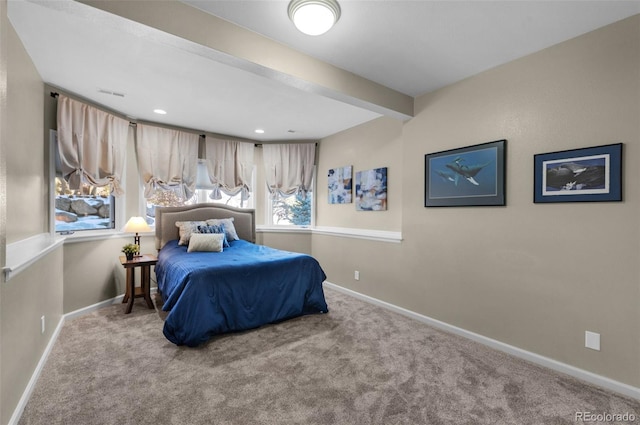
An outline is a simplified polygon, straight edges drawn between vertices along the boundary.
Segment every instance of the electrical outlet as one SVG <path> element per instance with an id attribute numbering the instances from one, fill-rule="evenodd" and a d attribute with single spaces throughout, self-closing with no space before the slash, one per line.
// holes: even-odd
<path id="1" fill-rule="evenodd" d="M 585 331 L 585 347 L 588 348 L 598 351 L 600 351 L 600 334 L 595 332 Z"/>
<path id="2" fill-rule="evenodd" d="M 360 280 L 360 272 L 356 270 L 354 273 L 354 279 L 356 280 Z"/>
<path id="3" fill-rule="evenodd" d="M 45 316 L 43 316 L 45 315 L 41 316 L 41 334 L 44 334 L 45 332 Z"/>

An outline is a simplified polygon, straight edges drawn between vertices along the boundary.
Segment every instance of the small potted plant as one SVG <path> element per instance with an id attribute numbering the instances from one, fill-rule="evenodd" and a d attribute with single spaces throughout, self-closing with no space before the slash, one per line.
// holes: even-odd
<path id="1" fill-rule="evenodd" d="M 127 244 L 123 246 L 122 251 L 125 254 L 127 261 L 131 261 L 133 259 L 134 255 L 138 253 L 140 248 L 139 245 L 135 244 Z"/>

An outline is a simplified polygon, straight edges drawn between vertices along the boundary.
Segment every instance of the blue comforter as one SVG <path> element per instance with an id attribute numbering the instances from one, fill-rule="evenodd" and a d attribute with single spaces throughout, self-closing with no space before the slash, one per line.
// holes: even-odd
<path id="1" fill-rule="evenodd" d="M 321 283 L 327 278 L 318 263 L 312 256 L 279 250 L 241 240 L 232 242 L 223 252 L 187 252 L 187 247 L 181 246 L 175 240 L 167 243 L 159 253 L 155 272 L 164 303 L 163 310 L 168 311 L 163 330 L 165 336 L 172 342 L 179 345 L 196 346 L 221 333 L 245 330 L 307 314 L 328 312 Z"/>

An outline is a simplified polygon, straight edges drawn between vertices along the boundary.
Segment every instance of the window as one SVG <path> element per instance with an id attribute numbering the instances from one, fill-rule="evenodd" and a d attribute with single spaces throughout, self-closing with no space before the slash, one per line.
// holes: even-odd
<path id="1" fill-rule="evenodd" d="M 146 220 L 149 225 L 154 225 L 155 221 L 155 207 L 168 207 L 181 206 L 189 203 L 188 201 L 184 201 L 178 193 L 181 187 L 176 186 L 175 190 L 168 190 L 156 189 L 155 193 L 150 199 L 145 199 L 146 213 Z"/>
<path id="2" fill-rule="evenodd" d="M 222 192 L 222 198 L 218 200 L 209 198 L 213 190 L 209 189 L 197 189 L 194 197 L 188 202 L 185 204 L 208 203 L 218 203 L 238 208 L 245 208 L 249 209 L 254 208 L 254 200 L 252 194 L 250 196 L 248 200 L 243 200 L 241 194 L 231 195 Z"/>
<path id="3" fill-rule="evenodd" d="M 191 205 L 201 203 L 218 203 L 240 208 L 246 208 L 250 209 L 255 207 L 254 197 L 251 191 L 247 200 L 242 199 L 241 193 L 230 195 L 221 190 L 222 199 L 217 200 L 211 199 L 210 196 L 213 190 L 208 175 L 208 171 L 204 160 L 199 159 L 197 171 L 196 188 L 195 194 L 190 199 L 185 201 L 175 192 L 169 190 L 165 191 L 157 191 L 154 197 L 146 201 L 146 208 L 147 222 L 153 225 L 155 218 L 155 206 L 165 207 L 172 206 Z M 251 187 L 255 187 L 255 166 L 252 175 L 252 182 Z"/>
<path id="4" fill-rule="evenodd" d="M 243 200 L 241 192 L 231 195 L 220 189 L 221 199 L 212 199 L 210 196 L 213 191 L 213 186 L 210 181 L 206 161 L 203 159 L 199 159 L 198 163 L 196 185 L 196 194 L 190 203 L 218 203 L 240 208 L 246 208 L 250 209 L 255 207 L 253 193 L 249 192 L 248 199 Z M 251 188 L 255 187 L 255 167 L 254 165 L 251 175 Z"/>
<path id="5" fill-rule="evenodd" d="M 312 223 L 313 201 L 313 192 L 310 191 L 305 198 L 295 194 L 287 197 L 280 196 L 275 200 L 269 199 L 267 209 L 270 212 L 271 224 L 276 225 L 310 226 Z"/>
<path id="6" fill-rule="evenodd" d="M 313 188 L 315 185 L 315 167 L 311 185 L 312 189 L 307 192 L 306 197 L 299 196 L 297 193 L 286 197 L 280 194 L 277 195 L 277 199 L 272 199 L 267 191 L 266 209 L 267 211 L 266 224 L 269 225 L 296 226 L 312 226 L 314 222 L 314 206 L 315 198 Z"/>
<path id="7" fill-rule="evenodd" d="M 262 144 L 265 181 L 267 186 L 266 225 L 308 226 L 313 225 L 313 190 L 315 179 L 315 155 L 318 146 L 314 143 L 292 143 L 288 144 Z"/>
<path id="8" fill-rule="evenodd" d="M 77 231 L 115 229 L 115 199 L 108 186 L 102 187 L 93 186 L 84 182 L 78 190 L 71 190 L 62 175 L 61 162 L 57 145 L 57 131 L 51 130 L 50 139 L 52 147 L 51 157 L 54 162 L 53 167 L 53 188 L 54 232 L 72 233 Z"/>

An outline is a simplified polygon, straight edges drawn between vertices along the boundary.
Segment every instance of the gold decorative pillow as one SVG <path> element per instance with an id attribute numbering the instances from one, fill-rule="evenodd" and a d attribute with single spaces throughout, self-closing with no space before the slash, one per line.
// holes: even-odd
<path id="1" fill-rule="evenodd" d="M 192 233 L 190 239 L 188 246 L 188 252 L 223 252 L 223 241 L 225 236 L 224 234 L 204 233 Z"/>

